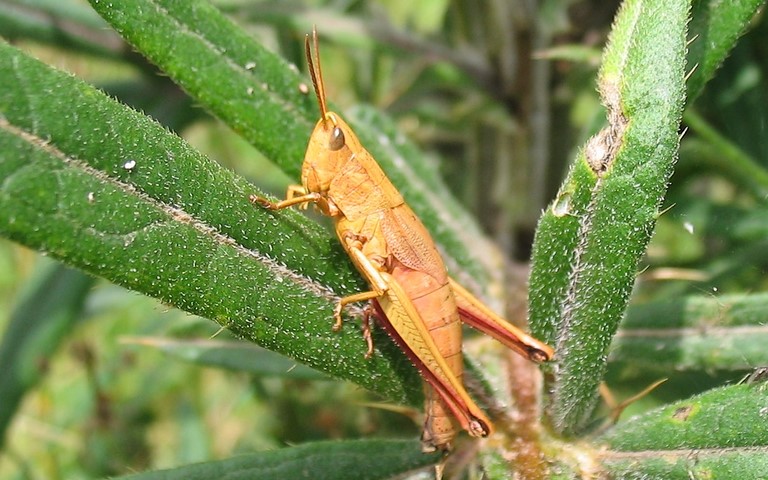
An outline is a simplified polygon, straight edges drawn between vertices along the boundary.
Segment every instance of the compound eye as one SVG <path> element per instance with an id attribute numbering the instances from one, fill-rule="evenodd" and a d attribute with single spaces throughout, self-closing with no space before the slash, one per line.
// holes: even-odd
<path id="1" fill-rule="evenodd" d="M 330 150 L 335 151 L 339 150 L 345 146 L 345 137 L 343 132 L 340 127 L 335 127 L 332 132 L 330 136 L 329 145 Z"/>

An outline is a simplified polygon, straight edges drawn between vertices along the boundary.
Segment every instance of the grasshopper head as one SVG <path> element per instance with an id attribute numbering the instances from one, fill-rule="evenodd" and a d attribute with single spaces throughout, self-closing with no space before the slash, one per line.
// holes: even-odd
<path id="1" fill-rule="evenodd" d="M 302 168 L 302 184 L 308 192 L 323 193 L 329 190 L 331 182 L 340 172 L 343 167 L 354 155 L 355 149 L 360 147 L 359 141 L 349 126 L 336 114 L 332 112 L 325 112 L 323 116 L 317 123 L 310 138 Z"/>

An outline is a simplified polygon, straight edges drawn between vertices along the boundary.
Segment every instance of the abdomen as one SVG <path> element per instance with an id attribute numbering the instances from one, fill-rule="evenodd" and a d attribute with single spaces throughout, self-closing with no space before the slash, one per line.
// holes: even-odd
<path id="1" fill-rule="evenodd" d="M 446 363 L 459 382 L 463 382 L 462 332 L 454 296 L 447 282 L 439 282 L 428 274 L 408 268 L 395 260 L 391 274 L 401 286 L 412 303 Z M 451 412 L 431 386 L 425 382 L 425 421 L 423 439 L 425 449 L 447 449 L 455 436 L 456 430 L 456 423 Z"/>

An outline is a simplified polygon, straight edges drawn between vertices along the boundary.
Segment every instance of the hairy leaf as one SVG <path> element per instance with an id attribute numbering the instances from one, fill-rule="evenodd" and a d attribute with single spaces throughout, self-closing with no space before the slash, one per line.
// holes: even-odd
<path id="1" fill-rule="evenodd" d="M 557 354 L 552 398 L 549 408 L 556 429 L 563 432 L 576 432 L 586 423 L 592 410 L 598 385 L 605 368 L 608 346 L 626 307 L 633 284 L 638 262 L 649 240 L 675 159 L 679 142 L 678 133 L 684 99 L 684 68 L 688 3 L 683 1 L 669 2 L 628 0 L 621 8 L 604 55 L 599 81 L 599 89 L 607 110 L 608 126 L 590 140 L 578 156 L 556 199 L 541 217 L 534 244 L 532 272 L 530 278 L 530 316 L 532 331 L 546 341 L 554 343 Z"/>
<path id="2" fill-rule="evenodd" d="M 181 2 L 170 0 L 141 0 L 128 3 L 91 0 L 93 7 L 129 42 L 206 107 L 261 151 L 289 175 L 298 180 L 307 140 L 319 116 L 314 95 L 301 92 L 310 80 L 299 75 L 297 68 L 261 46 L 207 2 L 199 0 Z M 352 122 L 361 141 L 381 165 L 395 184 L 403 189 L 405 197 L 446 251 L 455 274 L 464 272 L 484 286 L 488 278 L 498 278 L 486 255 L 466 244 L 467 232 L 474 238 L 482 237 L 473 222 L 432 172 L 427 181 L 420 175 L 411 175 L 425 161 L 402 136 L 395 133 L 389 124 L 378 122 L 385 131 L 367 122 Z M 433 213 L 447 210 L 451 212 L 450 216 Z"/>
<path id="3" fill-rule="evenodd" d="M 764 4 L 764 0 L 735 0 L 724 2 L 717 0 L 698 0 L 693 2 L 692 18 L 689 36 L 691 40 L 689 48 L 687 68 L 691 73 L 687 83 L 689 104 L 696 99 L 706 84 L 713 76 L 733 47 L 739 37 L 743 34 L 759 7 Z"/>
<path id="4" fill-rule="evenodd" d="M 768 424 L 765 420 L 768 410 L 766 399 L 766 382 L 758 380 L 753 383 L 718 388 L 635 417 L 618 425 L 596 439 L 598 443 L 606 446 L 601 455 L 603 465 L 613 478 L 662 478 L 666 479 L 709 478 L 765 478 L 768 468 Z"/>
<path id="5" fill-rule="evenodd" d="M 210 318 L 251 340 L 335 376 L 346 378 L 398 401 L 416 402 L 420 395 L 417 376 L 389 340 L 377 341 L 381 353 L 369 361 L 364 360 L 365 344 L 353 327 L 338 334 L 331 332 L 332 310 L 341 293 L 363 289 L 359 278 L 323 229 L 292 211 L 277 216 L 251 206 L 247 199 L 253 188 L 243 180 L 204 157 L 150 119 L 112 101 L 103 94 L 68 75 L 53 70 L 5 44 L 0 44 L 0 78 L 6 79 L 0 97 L 0 233 L 116 283 L 160 299 L 179 308 Z"/>
<path id="6" fill-rule="evenodd" d="M 316 442 L 279 450 L 243 455 L 223 460 L 189 465 L 177 468 L 120 477 L 127 480 L 205 480 L 215 478 L 229 480 L 244 480 L 258 478 L 292 479 L 309 478 L 320 480 L 373 480 L 393 478 L 398 475 L 429 466 L 439 460 L 439 454 L 425 455 L 420 452 L 418 442 L 410 441 L 375 440 L 360 440 L 337 442 Z"/>

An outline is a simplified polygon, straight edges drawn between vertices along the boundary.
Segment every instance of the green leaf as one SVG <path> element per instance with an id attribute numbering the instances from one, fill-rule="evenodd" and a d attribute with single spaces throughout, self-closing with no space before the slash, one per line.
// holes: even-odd
<path id="1" fill-rule="evenodd" d="M 310 81 L 299 75 L 296 68 L 260 45 L 206 1 L 141 0 L 128 3 L 91 0 L 93 6 L 122 36 L 209 110 L 220 118 L 273 161 L 290 176 L 298 180 L 307 140 L 319 116 L 314 96 L 301 93 L 300 85 Z M 455 274 L 466 272 L 479 285 L 485 286 L 490 278 L 498 279 L 498 266 L 490 263 L 482 248 L 473 248 L 482 236 L 472 220 L 432 172 L 430 181 L 412 173 L 424 160 L 402 136 L 398 134 L 385 122 L 384 131 L 367 123 L 351 122 L 362 143 L 379 163 L 396 186 L 402 189 L 404 196 L 448 255 L 447 262 Z"/>
<path id="2" fill-rule="evenodd" d="M 768 445 L 768 424 L 765 420 L 768 410 L 766 403 L 766 383 L 757 383 L 722 387 L 635 417 L 617 426 L 595 440 L 607 446 L 602 455 L 604 465 L 611 471 L 617 472 L 617 478 L 647 478 L 640 475 L 656 475 L 651 478 L 765 478 L 768 467 L 766 452 Z M 692 472 L 693 477 L 680 476 L 686 471 Z"/>
<path id="3" fill-rule="evenodd" d="M 752 447 L 768 445 L 768 422 L 763 421 L 766 415 L 766 382 L 721 387 L 633 418 L 617 426 L 597 440 L 607 443 L 610 448 L 621 451 L 657 450 Z"/>
<path id="4" fill-rule="evenodd" d="M 80 319 L 83 303 L 93 283 L 93 278 L 78 271 L 69 269 L 59 264 L 48 263 L 43 266 L 33 279 L 28 291 L 24 294 L 12 313 L 6 330 L 3 334 L 0 346 L 0 363 L 3 367 L 3 373 L 0 377 L 0 451 L 4 442 L 6 430 L 23 396 L 44 375 L 46 361 L 55 351 L 64 336 L 70 331 L 73 324 Z"/>
<path id="5" fill-rule="evenodd" d="M 328 379 L 328 377 L 315 370 L 275 353 L 246 342 L 209 340 L 194 340 L 188 341 L 163 338 L 143 337 L 134 337 L 127 342 L 156 348 L 171 356 L 201 365 L 222 368 L 249 373 L 260 376 L 275 376 L 285 378 L 316 380 Z"/>
<path id="6" fill-rule="evenodd" d="M 732 49 L 738 39 L 745 31 L 760 6 L 764 4 L 764 0 L 734 0 L 726 2 L 715 0 L 698 0 L 693 2 L 692 17 L 689 36 L 691 40 L 689 47 L 687 70 L 692 72 L 687 82 L 688 94 L 688 103 L 692 103 L 698 96 Z"/>
<path id="7" fill-rule="evenodd" d="M 765 324 L 765 313 L 768 309 L 768 294 L 753 294 L 749 295 L 694 296 L 630 307 L 611 348 L 610 361 L 625 362 L 629 370 L 647 372 L 738 370 L 747 370 L 756 365 L 768 365 L 768 328 Z"/>
<path id="8" fill-rule="evenodd" d="M 146 57 L 160 68 L 211 112 L 215 114 L 292 176 L 298 178 L 307 138 L 318 116 L 313 97 L 302 93 L 298 86 L 305 80 L 282 59 L 258 44 L 241 29 L 223 15 L 212 5 L 206 1 L 141 0 L 129 3 L 92 0 L 91 5 L 114 29 Z"/>
<path id="9" fill-rule="evenodd" d="M 402 355 L 388 340 L 377 341 L 378 352 L 371 361 L 364 360 L 365 344 L 353 327 L 338 334 L 331 332 L 332 310 L 340 295 L 364 288 L 361 281 L 325 230 L 292 211 L 274 215 L 251 206 L 247 197 L 254 190 L 247 182 L 207 159 L 148 118 L 113 101 L 86 84 L 27 57 L 6 43 L 0 43 L 0 76 L 4 83 L 0 98 L 0 233 L 116 283 L 160 299 L 173 306 L 214 320 L 246 338 L 337 377 L 346 378 L 397 401 L 415 403 L 420 397 L 419 378 Z"/>
<path id="10" fill-rule="evenodd" d="M 759 479 L 768 478 L 768 457 L 764 448 L 751 449 L 746 448 L 733 451 L 702 451 L 686 450 L 683 454 L 677 453 L 669 454 L 665 452 L 643 452 L 637 455 L 611 455 L 603 463 L 612 480 L 680 480 L 703 479 Z"/>
<path id="11" fill-rule="evenodd" d="M 599 87 L 610 124 L 589 141 L 577 158 L 557 197 L 541 218 L 534 243 L 530 287 L 530 320 L 533 333 L 554 345 L 557 352 L 549 410 L 557 431 L 571 433 L 579 430 L 590 418 L 598 385 L 605 369 L 607 349 L 621 319 L 633 285 L 638 262 L 649 240 L 675 159 L 679 142 L 678 132 L 684 99 L 684 58 L 688 3 L 683 1 L 670 2 L 628 0 L 621 8 L 605 52 L 599 79 Z"/>
<path id="12" fill-rule="evenodd" d="M 224 460 L 189 465 L 174 469 L 137 474 L 116 478 L 136 480 L 206 480 L 215 478 L 230 480 L 262 478 L 287 479 L 310 478 L 316 480 L 374 480 L 391 478 L 434 464 L 441 458 L 440 454 L 422 454 L 417 441 L 370 440 L 358 441 L 318 442 L 267 452 L 244 455 Z"/>

